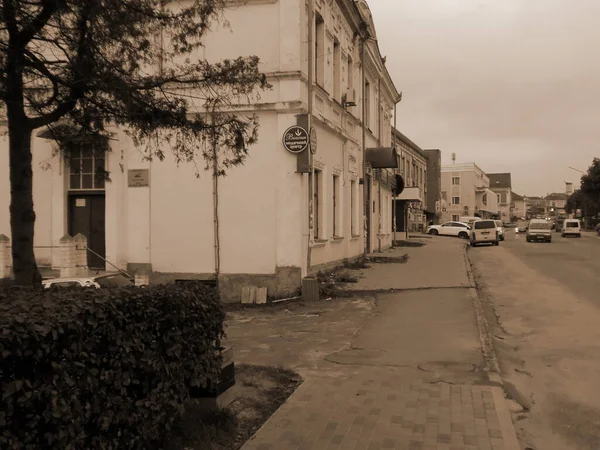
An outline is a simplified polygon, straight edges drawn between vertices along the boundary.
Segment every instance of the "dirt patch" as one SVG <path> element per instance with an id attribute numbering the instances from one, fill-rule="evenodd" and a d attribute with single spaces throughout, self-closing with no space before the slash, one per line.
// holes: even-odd
<path id="1" fill-rule="evenodd" d="M 208 417 L 203 417 L 191 403 L 180 422 L 176 424 L 165 448 L 167 450 L 238 450 L 256 432 L 299 386 L 302 380 L 298 374 L 284 368 L 242 364 L 236 366 L 236 399 L 226 408 Z"/>
<path id="2" fill-rule="evenodd" d="M 409 254 L 405 254 L 400 256 L 372 256 L 367 259 L 371 262 L 382 264 L 403 264 L 409 261 Z"/>

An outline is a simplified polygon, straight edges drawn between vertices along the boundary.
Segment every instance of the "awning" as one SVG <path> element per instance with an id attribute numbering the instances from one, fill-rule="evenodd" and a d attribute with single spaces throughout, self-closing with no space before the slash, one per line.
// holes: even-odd
<path id="1" fill-rule="evenodd" d="M 366 162 L 371 164 L 371 167 L 375 169 L 382 168 L 398 168 L 398 155 L 394 147 L 380 147 L 376 148 L 367 148 L 365 158 L 366 156 Z"/>

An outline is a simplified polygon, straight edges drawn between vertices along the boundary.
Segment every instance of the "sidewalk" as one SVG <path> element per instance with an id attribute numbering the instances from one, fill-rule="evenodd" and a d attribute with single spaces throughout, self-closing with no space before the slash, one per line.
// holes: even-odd
<path id="1" fill-rule="evenodd" d="M 358 330 L 347 330 L 351 335 L 346 346 L 321 357 L 317 370 L 299 371 L 306 381 L 242 449 L 247 450 L 395 449 L 466 450 L 519 450 L 518 443 L 502 389 L 487 379 L 464 256 L 465 240 L 437 237 L 428 240 L 423 247 L 402 247 L 385 254 L 391 256 L 410 255 L 407 263 L 372 263 L 370 268 L 358 271 L 362 278 L 350 288 L 362 292 L 371 290 L 376 298 L 375 310 Z M 247 330 L 237 329 L 241 343 L 253 333 L 249 326 Z M 322 323 L 315 331 L 316 336 L 326 335 L 328 327 Z M 246 354 L 245 362 L 251 362 L 253 354 Z"/>

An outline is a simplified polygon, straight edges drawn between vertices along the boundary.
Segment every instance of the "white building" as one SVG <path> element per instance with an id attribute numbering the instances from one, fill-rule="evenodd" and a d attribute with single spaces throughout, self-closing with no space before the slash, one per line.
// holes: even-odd
<path id="1" fill-rule="evenodd" d="M 497 195 L 490 188 L 490 180 L 483 170 L 474 163 L 464 163 L 443 166 L 441 170 L 441 179 L 442 201 L 445 205 L 442 214 L 442 221 L 458 221 L 461 216 L 468 216 L 486 218 L 498 218 L 499 213 Z"/>
<path id="2" fill-rule="evenodd" d="M 110 270 L 117 267 L 133 274 L 138 271 L 151 273 L 151 282 L 213 278 L 219 261 L 219 284 L 224 301 L 238 301 L 243 284 L 268 287 L 268 296 L 281 296 L 299 287 L 303 276 L 358 256 L 364 252 L 384 249 L 391 245 L 392 190 L 395 181 L 386 170 L 395 167 L 391 139 L 391 113 L 400 97 L 389 75 L 377 45 L 374 25 L 366 1 L 316 0 L 313 16 L 303 0 L 248 0 L 225 11 L 231 29 L 217 26 L 207 37 L 201 57 L 212 60 L 255 54 L 274 89 L 263 93 L 260 102 L 246 109 L 257 113 L 260 121 L 259 138 L 244 166 L 233 169 L 219 181 L 218 196 L 219 240 L 215 239 L 213 207 L 213 179 L 207 171 L 196 177 L 194 165 L 176 164 L 171 158 L 161 162 L 146 162 L 132 141 L 122 130 L 116 130 L 107 155 L 73 160 L 69 165 L 54 155 L 55 143 L 36 135 L 33 139 L 34 201 L 37 218 L 35 233 L 36 257 L 41 265 L 57 266 L 60 256 L 58 245 L 61 236 L 80 232 L 88 237 L 89 266 Z M 306 125 L 309 112 L 318 143 L 314 161 L 314 228 L 309 231 L 309 183 L 307 149 L 299 156 L 286 151 L 281 141 L 285 131 L 294 124 Z M 0 131 L 0 234 L 10 235 L 9 219 L 8 140 Z M 97 166 L 106 167 L 111 181 L 95 180 L 93 174 Z M 81 173 L 70 173 L 73 166 L 81 166 Z"/>

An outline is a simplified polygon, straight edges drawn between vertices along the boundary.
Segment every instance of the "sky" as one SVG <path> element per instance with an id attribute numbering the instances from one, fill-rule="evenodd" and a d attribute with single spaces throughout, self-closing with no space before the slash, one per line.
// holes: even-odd
<path id="1" fill-rule="evenodd" d="M 456 162 L 474 162 L 487 173 L 511 172 L 513 191 L 530 196 L 565 191 L 565 181 L 573 182 L 578 188 L 581 175 L 569 166 L 585 172 L 595 157 L 600 157 L 600 0 L 369 0 L 382 56 L 387 56 L 386 66 L 403 98 L 398 107 L 397 128 L 422 148 L 439 148 L 442 152 L 442 164 L 451 164 L 451 153 L 456 153 Z"/>

